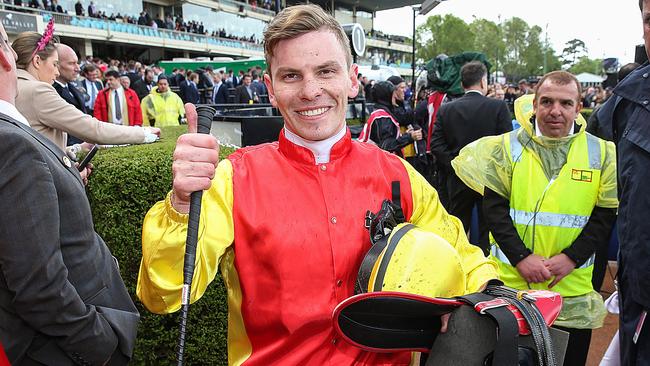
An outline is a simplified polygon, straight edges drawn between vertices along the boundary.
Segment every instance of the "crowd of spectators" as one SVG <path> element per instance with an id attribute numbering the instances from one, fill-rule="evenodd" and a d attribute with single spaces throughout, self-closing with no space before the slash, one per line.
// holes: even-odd
<path id="1" fill-rule="evenodd" d="M 223 28 L 212 30 L 208 29 L 201 21 L 192 20 L 188 21 L 184 20 L 182 16 L 173 17 L 169 14 L 163 18 L 157 17 L 152 17 L 147 11 L 143 11 L 137 16 L 119 13 L 107 15 L 105 11 L 97 10 L 95 3 L 91 1 L 88 7 L 84 7 L 80 0 L 75 3 L 75 16 L 87 16 L 93 18 L 151 27 L 155 29 L 164 29 L 203 35 L 220 38 L 240 41 L 258 44 L 261 44 L 261 40 L 254 34 L 247 36 L 242 36 L 229 33 Z M 12 4 L 16 6 L 26 6 L 32 8 L 65 14 L 69 13 L 67 9 L 63 9 L 57 0 L 31 0 L 27 3 L 22 0 L 2 0 L 6 4 Z M 272 11 L 275 11 L 275 2 L 268 0 L 259 1 L 255 0 L 247 1 L 236 1 L 249 4 L 254 9 L 258 7 Z M 239 10 L 243 12 L 243 4 Z"/>
<path id="2" fill-rule="evenodd" d="M 97 78 L 103 81 L 106 73 L 114 70 L 119 76 L 128 76 L 130 80 L 130 87 L 137 92 L 140 102 L 156 86 L 159 78 L 166 78 L 171 92 L 178 94 L 183 102 L 223 104 L 228 103 L 243 104 L 268 103 L 268 92 L 263 82 L 263 76 L 265 72 L 261 67 L 254 67 L 236 74 L 231 70 L 215 70 L 210 66 L 194 69 L 175 68 L 171 73 L 165 74 L 164 70 L 158 65 L 148 65 L 132 60 L 128 61 L 113 59 L 106 61 L 100 58 L 88 57 L 80 62 L 80 67 L 82 71 L 89 67 L 98 69 Z M 128 90 L 129 86 L 123 86 Z M 143 82 L 146 87 L 142 88 Z"/>

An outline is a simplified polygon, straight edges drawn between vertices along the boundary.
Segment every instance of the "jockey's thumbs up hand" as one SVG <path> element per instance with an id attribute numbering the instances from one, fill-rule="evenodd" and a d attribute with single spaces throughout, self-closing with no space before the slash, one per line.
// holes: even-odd
<path id="1" fill-rule="evenodd" d="M 187 102 L 185 109 L 188 127 L 188 133 L 179 137 L 174 151 L 172 168 L 173 180 L 172 205 L 180 213 L 189 213 L 190 194 L 195 191 L 208 190 L 211 185 L 219 159 L 219 145 L 217 139 L 209 134 L 197 134 L 197 128 L 198 118 L 195 106 Z"/>

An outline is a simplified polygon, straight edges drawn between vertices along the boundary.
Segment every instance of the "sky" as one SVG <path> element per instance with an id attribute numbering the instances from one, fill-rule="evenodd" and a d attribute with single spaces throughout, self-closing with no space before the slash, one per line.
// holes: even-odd
<path id="1" fill-rule="evenodd" d="M 416 25 L 424 24 L 428 16 L 452 14 L 471 24 L 474 17 L 487 19 L 499 23 L 499 15 L 502 22 L 514 16 L 524 19 L 530 26 L 539 25 L 543 30 L 547 29 L 549 43 L 559 56 L 567 41 L 576 38 L 585 42 L 589 58 L 598 58 L 617 57 L 621 65 L 634 61 L 634 53 L 635 45 L 643 43 L 641 16 L 637 0 L 621 0 L 617 1 L 607 0 L 445 0 L 426 15 L 417 15 Z M 377 12 L 374 24 L 374 28 L 385 33 L 412 37 L 412 11 L 410 7 L 396 9 Z"/>

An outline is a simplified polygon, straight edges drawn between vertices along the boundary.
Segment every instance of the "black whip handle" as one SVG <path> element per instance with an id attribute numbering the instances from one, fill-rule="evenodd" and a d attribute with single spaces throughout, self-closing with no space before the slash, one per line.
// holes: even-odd
<path id="1" fill-rule="evenodd" d="M 180 318 L 179 325 L 179 334 L 177 354 L 177 365 L 182 366 L 184 363 L 184 356 L 187 322 L 187 318 L 189 310 L 191 294 L 191 287 L 195 266 L 196 250 L 197 246 L 202 196 L 202 191 L 191 192 L 190 199 L 190 204 L 183 272 L 183 281 Z M 196 107 L 198 117 L 197 126 L 197 132 L 201 134 L 209 134 L 211 127 L 213 118 L 216 112 L 214 108 L 204 105 Z"/>

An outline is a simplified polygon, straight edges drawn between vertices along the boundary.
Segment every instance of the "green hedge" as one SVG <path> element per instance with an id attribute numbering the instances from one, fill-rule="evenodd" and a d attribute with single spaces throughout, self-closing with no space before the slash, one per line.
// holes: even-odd
<path id="1" fill-rule="evenodd" d="M 143 218 L 150 207 L 156 202 L 163 199 L 171 187 L 171 174 L 172 152 L 178 136 L 186 131 L 186 126 L 164 128 L 161 141 L 154 144 L 103 149 L 98 152 L 93 161 L 95 167 L 87 188 L 96 230 L 103 238 L 120 264 L 121 273 L 129 291 L 141 314 L 141 320 L 132 365 L 168 365 L 174 363 L 178 329 L 178 313 L 164 316 L 150 313 L 137 299 L 135 294 L 136 284 L 141 257 L 141 235 Z M 219 275 L 203 297 L 191 307 L 188 322 L 188 340 L 185 354 L 188 365 L 227 365 L 227 306 L 226 293 Z M 220 152 L 223 158 L 233 151 L 224 147 Z"/>

